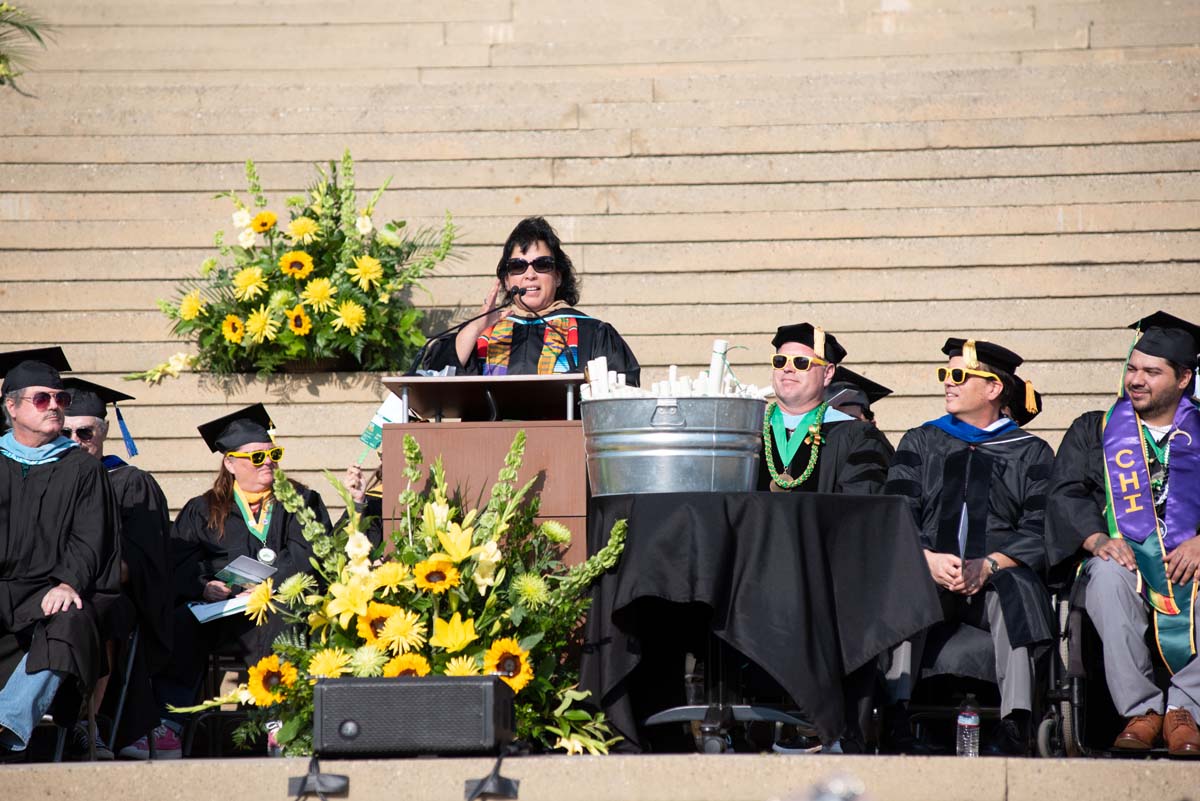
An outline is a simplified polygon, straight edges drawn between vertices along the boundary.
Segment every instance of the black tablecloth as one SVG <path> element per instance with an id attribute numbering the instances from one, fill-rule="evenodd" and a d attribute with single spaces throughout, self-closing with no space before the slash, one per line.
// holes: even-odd
<path id="1" fill-rule="evenodd" d="M 588 551 L 593 553 L 606 542 L 613 523 L 622 518 L 629 520 L 627 543 L 619 565 L 596 583 L 586 629 L 580 681 L 607 714 L 615 728 L 636 746 L 640 743 L 631 695 L 639 692 L 635 670 L 659 637 L 669 636 L 701 612 L 707 628 L 770 675 L 810 718 L 825 741 L 841 736 L 844 725 L 842 678 L 942 617 L 935 586 L 930 577 L 908 506 L 899 497 L 758 492 L 623 495 L 593 498 L 588 521 Z"/>

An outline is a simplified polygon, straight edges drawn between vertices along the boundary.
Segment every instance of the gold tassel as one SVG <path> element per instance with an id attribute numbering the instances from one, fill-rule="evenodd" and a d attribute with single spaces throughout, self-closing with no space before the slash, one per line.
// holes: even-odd
<path id="1" fill-rule="evenodd" d="M 814 325 L 813 340 L 813 350 L 819 358 L 825 359 L 825 331 L 821 328 Z"/>
<path id="2" fill-rule="evenodd" d="M 962 356 L 966 365 L 970 369 L 978 369 L 979 363 L 977 356 L 975 342 L 973 339 L 967 339 L 962 348 Z"/>
<path id="3" fill-rule="evenodd" d="M 1025 380 L 1025 407 L 1027 412 L 1031 414 L 1037 414 L 1038 412 L 1036 395 L 1032 381 Z"/>

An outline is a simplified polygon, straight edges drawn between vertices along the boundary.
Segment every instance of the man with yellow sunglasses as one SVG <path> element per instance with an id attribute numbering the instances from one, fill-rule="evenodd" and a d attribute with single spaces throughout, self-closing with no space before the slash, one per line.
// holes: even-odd
<path id="1" fill-rule="evenodd" d="M 1043 526 L 1046 487 L 1054 452 L 1044 440 L 1021 429 L 1041 409 L 1040 396 L 1015 374 L 1023 358 L 1005 347 L 979 340 L 949 338 L 942 349 L 949 361 L 936 371 L 946 414 L 906 433 L 898 446 L 885 491 L 906 497 L 919 528 L 929 570 L 941 596 L 945 621 L 895 649 L 887 679 L 897 744 L 903 750 L 907 724 L 905 708 L 917 679 L 943 673 L 999 683 L 1002 721 L 988 743 L 993 752 L 1022 755 L 1028 752 L 1033 694 L 1032 647 L 1050 641 L 1054 635 L 1049 596 L 1043 582 L 1047 564 Z M 978 659 L 978 645 L 990 640 L 993 659 Z"/>

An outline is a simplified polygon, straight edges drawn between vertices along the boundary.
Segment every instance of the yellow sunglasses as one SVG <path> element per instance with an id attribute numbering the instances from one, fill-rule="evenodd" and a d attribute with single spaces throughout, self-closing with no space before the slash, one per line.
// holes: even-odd
<path id="1" fill-rule="evenodd" d="M 963 368 L 953 368 L 939 367 L 937 370 L 937 379 L 939 383 L 945 383 L 948 376 L 951 383 L 955 385 L 960 385 L 964 383 L 970 375 L 983 378 L 990 380 L 1001 381 L 1001 379 L 994 373 Z"/>
<path id="2" fill-rule="evenodd" d="M 802 355 L 797 355 L 775 354 L 772 358 L 772 367 L 777 370 L 783 370 L 790 360 L 792 365 L 797 372 L 806 372 L 814 365 L 828 365 L 830 362 L 818 357 L 810 357 Z"/>
<path id="3" fill-rule="evenodd" d="M 227 453 L 226 456 L 249 459 L 252 465 L 257 466 L 261 466 L 269 457 L 272 462 L 277 463 L 281 462 L 284 452 L 284 447 L 277 446 L 266 450 L 261 450 L 250 452 L 242 452 L 232 451 Z"/>

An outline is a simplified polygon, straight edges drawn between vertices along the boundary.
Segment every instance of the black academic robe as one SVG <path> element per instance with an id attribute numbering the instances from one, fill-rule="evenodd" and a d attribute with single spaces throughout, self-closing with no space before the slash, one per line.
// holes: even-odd
<path id="1" fill-rule="evenodd" d="M 922 547 L 934 552 L 959 554 L 958 533 L 964 501 L 967 508 L 968 525 L 964 558 L 981 558 L 993 552 L 1001 552 L 1020 563 L 1018 567 L 1001 570 L 988 581 L 998 594 L 1011 643 L 1016 648 L 1050 641 L 1054 635 L 1049 595 L 1042 580 L 1047 569 L 1044 535 L 1045 495 L 1054 455 L 1047 442 L 1018 428 L 983 442 L 971 445 L 929 424 L 906 432 L 897 449 L 885 492 L 906 497 L 921 535 Z M 992 673 L 989 660 L 970 660 L 977 670 L 939 658 L 938 663 L 950 672 L 983 677 Z M 944 606 L 966 600 L 940 589 Z"/>
<path id="2" fill-rule="evenodd" d="M 49 669 L 65 673 L 77 681 L 70 689 L 87 689 L 108 670 L 99 634 L 96 604 L 117 594 L 119 586 L 120 554 L 117 505 L 106 472 L 99 461 L 75 447 L 54 462 L 30 467 L 0 455 L 0 686 L 5 682 L 23 655 L 28 654 L 27 673 Z M 83 609 L 71 608 L 47 618 L 39 605 L 47 592 L 62 582 L 77 590 L 84 602 Z M 55 708 L 71 715 L 70 703 L 56 704 Z"/>
<path id="3" fill-rule="evenodd" d="M 1081 554 L 1082 542 L 1094 532 L 1109 532 L 1105 516 L 1106 500 L 1102 428 L 1106 412 L 1093 410 L 1080 415 L 1072 424 L 1064 436 L 1055 460 L 1048 488 L 1046 520 L 1046 545 L 1048 562 L 1052 567 Z M 1153 449 L 1147 449 L 1149 458 L 1154 461 Z"/>
<path id="4" fill-rule="evenodd" d="M 790 491 L 861 494 L 878 494 L 882 492 L 887 476 L 891 447 L 884 436 L 873 424 L 858 420 L 843 420 L 823 424 L 821 428 L 822 441 L 814 471 L 803 484 L 793 487 Z M 785 467 L 772 441 L 772 456 L 777 473 L 787 472 L 793 479 L 802 475 L 810 459 L 812 445 L 801 444 L 790 464 Z M 759 458 L 758 490 L 770 490 L 773 484 L 766 462 L 765 447 Z"/>
<path id="5" fill-rule="evenodd" d="M 577 318 L 578 332 L 578 363 L 572 372 L 582 373 L 588 361 L 602 356 L 607 357 L 608 370 L 626 374 L 627 384 L 638 386 L 640 379 L 640 365 L 626 342 L 609 323 L 581 315 Z M 545 325 L 536 321 L 523 325 L 514 325 L 510 356 L 508 364 L 508 375 L 536 375 L 545 336 Z M 473 350 L 465 365 L 458 359 L 454 337 L 450 336 L 432 343 L 424 360 L 425 369 L 439 370 L 447 366 L 455 366 L 460 375 L 481 375 L 483 364 Z M 554 310 L 553 315 L 571 314 L 585 315 L 572 307 Z"/>

